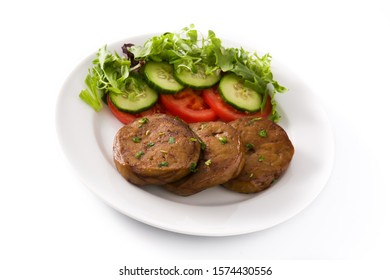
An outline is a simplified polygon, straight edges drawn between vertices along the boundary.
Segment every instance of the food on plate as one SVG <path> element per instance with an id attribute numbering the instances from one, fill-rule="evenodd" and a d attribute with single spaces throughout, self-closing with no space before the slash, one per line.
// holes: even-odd
<path id="1" fill-rule="evenodd" d="M 255 118 L 256 117 L 269 118 L 271 115 L 273 109 L 271 99 L 269 96 L 266 101 L 266 102 L 262 111 L 251 113 L 243 111 L 240 111 L 225 102 L 216 88 L 212 88 L 210 89 L 206 89 L 202 91 L 202 95 L 205 103 L 212 109 L 220 120 L 228 122 L 244 117 L 251 117 Z"/>
<path id="2" fill-rule="evenodd" d="M 135 45 L 129 42 L 123 45 L 121 55 L 115 51 L 111 51 L 105 46 L 99 49 L 85 79 L 86 88 L 80 92 L 79 97 L 96 111 L 100 111 L 103 107 L 106 100 L 110 100 L 109 109 L 122 123 L 127 124 L 144 112 L 159 106 L 169 114 L 183 118 L 187 123 L 217 120 L 230 121 L 245 116 L 255 116 L 260 115 L 276 122 L 280 119 L 274 94 L 286 92 L 286 88 L 282 86 L 274 79 L 271 69 L 271 57 L 268 53 L 260 56 L 255 52 L 250 52 L 241 48 L 225 47 L 213 31 L 209 30 L 207 36 L 201 35 L 192 25 L 177 32 L 167 32 L 150 38 L 142 45 Z"/>
<path id="3" fill-rule="evenodd" d="M 235 177 L 241 172 L 244 163 L 243 146 L 238 131 L 228 124 L 221 121 L 216 121 L 212 122 L 201 122 L 190 124 L 190 128 L 195 132 L 203 144 L 202 154 L 198 162 L 194 167 L 193 172 L 182 179 L 165 185 L 165 189 L 181 196 L 189 196 L 209 188 L 226 182 Z"/>
<path id="4" fill-rule="evenodd" d="M 266 104 L 268 97 L 263 99 L 256 91 L 244 85 L 244 81 L 237 75 L 233 73 L 227 73 L 222 79 L 219 85 L 219 91 L 223 100 L 227 103 L 232 106 L 238 110 L 249 112 L 256 112 L 260 111 L 262 107 L 264 107 L 262 103 Z"/>
<path id="5" fill-rule="evenodd" d="M 131 123 L 120 128 L 114 139 L 113 150 L 113 156 L 116 167 L 123 177 L 129 181 L 139 186 L 153 184 L 160 185 L 169 183 L 180 179 L 190 173 L 194 165 L 198 162 L 200 155 L 201 147 L 197 137 L 186 123 L 177 118 L 164 114 L 155 114 L 145 117 L 141 117 L 136 119 Z"/>
<path id="6" fill-rule="evenodd" d="M 85 79 L 86 88 L 80 92 L 79 97 L 96 111 L 100 111 L 106 104 L 112 114 L 125 125 L 116 133 L 113 146 L 113 156 L 116 167 L 121 175 L 132 183 L 139 186 L 158 185 L 178 195 L 185 196 L 194 194 L 217 185 L 221 185 L 230 190 L 243 193 L 255 193 L 267 188 L 284 173 L 293 157 L 294 148 L 283 128 L 276 124 L 281 117 L 277 109 L 275 95 L 287 90 L 274 79 L 271 69 L 271 57 L 268 53 L 260 56 L 255 52 L 250 52 L 241 48 L 223 46 L 221 40 L 209 29 L 207 36 L 201 35 L 192 25 L 177 32 L 167 32 L 150 38 L 141 45 L 135 45 L 130 42 L 122 45 L 122 55 L 115 51 L 111 51 L 105 46 L 99 49 Z"/>
<path id="7" fill-rule="evenodd" d="M 130 182 L 138 186 L 153 185 L 158 185 L 173 193 L 183 196 L 189 196 L 218 185 L 222 185 L 233 191 L 243 193 L 255 193 L 266 189 L 286 171 L 294 154 L 294 148 L 285 130 L 277 124 L 269 120 L 261 118 L 245 117 L 229 123 L 220 121 L 202 122 L 187 124 L 179 118 L 164 114 L 154 114 L 149 116 L 136 118 L 133 122 L 120 128 L 115 137 L 113 147 L 115 165 L 121 175 Z"/>
<path id="8" fill-rule="evenodd" d="M 151 62 L 147 62 L 143 68 L 145 78 L 147 83 L 153 88 L 157 91 L 161 93 L 172 94 L 180 92 L 184 89 L 184 85 L 178 82 L 173 76 L 174 68 L 171 64 L 164 62 L 149 61 Z"/>
<path id="9" fill-rule="evenodd" d="M 244 166 L 240 174 L 235 178 L 223 184 L 223 186 L 231 190 L 242 193 L 254 193 L 262 191 L 266 189 L 286 171 L 294 155 L 294 148 L 287 134 L 283 128 L 272 121 L 260 118 L 250 118 L 246 117 L 234 121 L 230 123 L 240 134 L 241 139 L 246 150 L 244 154 L 245 160 Z"/>
<path id="10" fill-rule="evenodd" d="M 188 123 L 202 122 L 218 120 L 218 116 L 215 111 L 210 108 L 201 95 L 191 88 L 188 88 L 174 95 L 160 95 L 160 101 L 164 108 L 172 115 L 179 117 Z"/>

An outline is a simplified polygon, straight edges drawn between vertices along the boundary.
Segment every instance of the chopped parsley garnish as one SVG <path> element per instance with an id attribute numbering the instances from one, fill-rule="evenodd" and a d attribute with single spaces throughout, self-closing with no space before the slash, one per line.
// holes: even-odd
<path id="1" fill-rule="evenodd" d="M 141 142 L 141 138 L 139 137 L 133 137 L 132 140 L 134 143 L 140 143 Z"/>
<path id="2" fill-rule="evenodd" d="M 153 142 L 149 142 L 147 145 L 148 149 L 150 147 L 152 147 L 156 144 Z"/>
<path id="3" fill-rule="evenodd" d="M 206 149 L 206 145 L 203 141 L 199 141 L 201 146 L 201 150 L 204 151 Z"/>
<path id="4" fill-rule="evenodd" d="M 253 150 L 254 149 L 254 145 L 252 143 L 248 143 L 245 145 L 248 150 Z"/>
<path id="5" fill-rule="evenodd" d="M 194 173 L 197 172 L 198 168 L 197 170 L 197 163 L 195 162 L 196 163 L 191 163 L 189 168 L 190 172 Z"/>
<path id="6" fill-rule="evenodd" d="M 259 163 L 260 162 L 264 161 L 265 157 L 262 155 L 261 154 L 258 158 Z"/>
<path id="7" fill-rule="evenodd" d="M 166 167 L 170 164 L 166 161 L 164 161 L 160 163 L 159 162 L 158 167 Z"/>
<path id="8" fill-rule="evenodd" d="M 138 119 L 138 123 L 142 124 L 141 125 L 145 124 L 149 122 L 149 119 L 145 117 L 141 118 L 139 121 Z"/>
<path id="9" fill-rule="evenodd" d="M 218 138 L 220 142 L 220 143 L 224 145 L 224 143 L 225 145 L 228 141 L 226 137 L 220 137 Z"/>
<path id="10" fill-rule="evenodd" d="M 145 153 L 142 151 L 140 151 L 136 153 L 135 156 L 137 159 L 140 159 L 142 155 L 143 156 Z"/>
<path id="11" fill-rule="evenodd" d="M 168 143 L 170 144 L 174 144 L 175 142 L 175 138 L 173 137 L 169 137 Z"/>
<path id="12" fill-rule="evenodd" d="M 204 151 L 206 148 L 206 144 L 202 141 L 196 138 L 191 137 L 190 140 L 192 142 L 199 142 L 201 146 L 201 150 Z"/>
<path id="13" fill-rule="evenodd" d="M 261 129 L 258 134 L 259 136 L 264 138 L 267 137 L 267 131 L 265 129 Z"/>

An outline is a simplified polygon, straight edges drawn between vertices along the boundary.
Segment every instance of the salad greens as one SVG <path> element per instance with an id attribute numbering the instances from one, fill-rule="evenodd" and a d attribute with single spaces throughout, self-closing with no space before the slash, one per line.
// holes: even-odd
<path id="1" fill-rule="evenodd" d="M 116 53 L 110 53 L 106 47 L 99 49 L 97 57 L 93 62 L 94 66 L 90 69 L 85 81 L 88 88 L 80 92 L 80 97 L 97 111 L 102 108 L 101 100 L 105 92 L 125 95 L 137 88 L 137 92 L 142 92 L 143 81 L 138 74 L 138 70 L 145 61 L 164 61 L 173 65 L 176 71 L 188 70 L 195 73 L 201 69 L 207 74 L 215 72 L 233 72 L 244 80 L 244 85 L 256 91 L 262 98 L 261 110 L 265 105 L 268 95 L 270 95 L 273 108 L 271 119 L 277 121 L 280 117 L 276 110 L 276 103 L 273 96 L 278 92 L 283 94 L 287 89 L 274 80 L 271 70 L 271 56 L 267 54 L 260 56 L 256 53 L 249 52 L 241 48 L 225 48 L 220 40 L 212 30 L 208 31 L 207 37 L 200 35 L 193 24 L 177 32 L 168 32 L 161 35 L 152 37 L 141 46 L 127 44 L 122 48 L 127 56 L 121 57 Z"/>
<path id="2" fill-rule="evenodd" d="M 96 57 L 93 61 L 94 66 L 88 71 L 88 74 L 85 79 L 86 88 L 80 92 L 79 97 L 88 104 L 96 111 L 100 111 L 102 107 L 102 98 L 107 93 L 112 93 L 125 96 L 131 100 L 142 94 L 146 85 L 135 70 L 139 68 L 140 64 L 131 67 L 131 61 L 124 57 L 119 56 L 119 54 L 108 51 L 106 45 L 98 50 Z"/>

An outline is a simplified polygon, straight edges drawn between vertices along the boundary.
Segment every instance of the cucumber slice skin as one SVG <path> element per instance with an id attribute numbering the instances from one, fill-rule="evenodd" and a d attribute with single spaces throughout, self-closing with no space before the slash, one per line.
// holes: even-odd
<path id="1" fill-rule="evenodd" d="M 186 86 L 197 90 L 210 88 L 211 87 L 215 85 L 219 82 L 221 78 L 221 74 L 217 73 L 209 75 L 205 75 L 201 68 L 199 68 L 197 73 L 192 73 L 191 71 L 184 69 L 180 71 L 176 70 L 174 73 L 175 78 L 181 83 Z"/>
<path id="2" fill-rule="evenodd" d="M 230 105 L 238 110 L 246 112 L 252 113 L 260 111 L 262 98 L 258 93 L 244 85 L 243 81 L 240 77 L 233 73 L 228 73 L 223 76 L 219 84 L 218 90 L 220 93 L 223 100 Z"/>
<path id="3" fill-rule="evenodd" d="M 146 96 L 142 97 L 137 100 L 133 101 L 131 101 L 126 97 L 117 94 L 111 93 L 109 95 L 111 102 L 121 111 L 133 114 L 139 113 L 147 110 L 154 106 L 157 103 L 158 99 L 158 94 L 154 90 L 147 86 L 146 85 L 145 94 Z"/>
<path id="4" fill-rule="evenodd" d="M 163 94 L 174 94 L 179 92 L 183 90 L 184 86 L 175 79 L 174 74 L 174 67 L 168 63 L 164 62 L 160 62 L 148 61 L 143 68 L 143 72 L 146 81 L 149 86 L 159 92 Z"/>

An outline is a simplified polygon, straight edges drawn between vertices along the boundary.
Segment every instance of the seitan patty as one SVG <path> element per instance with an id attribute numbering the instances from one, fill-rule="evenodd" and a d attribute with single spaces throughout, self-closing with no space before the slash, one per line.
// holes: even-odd
<path id="1" fill-rule="evenodd" d="M 139 186 L 146 185 L 160 185 L 179 180 L 190 173 L 191 167 L 198 162 L 200 154 L 200 145 L 199 141 L 194 141 L 196 136 L 186 123 L 178 119 L 168 115 L 162 114 L 156 114 L 149 116 L 136 119 L 131 123 L 122 127 L 117 133 L 114 140 L 113 149 L 113 155 L 115 164 L 121 175 L 131 182 Z"/>
<path id="2" fill-rule="evenodd" d="M 281 176 L 288 167 L 293 157 L 294 152 L 294 148 L 287 134 L 284 129 L 275 123 L 269 120 L 259 118 L 245 117 L 229 123 L 239 131 L 245 150 L 245 164 L 240 174 L 235 178 L 223 184 L 227 188 L 234 191 L 242 193 L 254 193 L 262 191 L 271 186 L 272 183 Z"/>
<path id="3" fill-rule="evenodd" d="M 190 128 L 194 131 L 202 142 L 204 147 L 203 152 L 197 166 L 193 170 L 194 172 L 181 180 L 165 185 L 166 189 L 176 194 L 184 196 L 189 196 L 209 188 L 226 182 L 239 174 L 244 164 L 243 146 L 240 140 L 239 133 L 230 125 L 220 121 L 197 123 L 190 124 Z"/>

